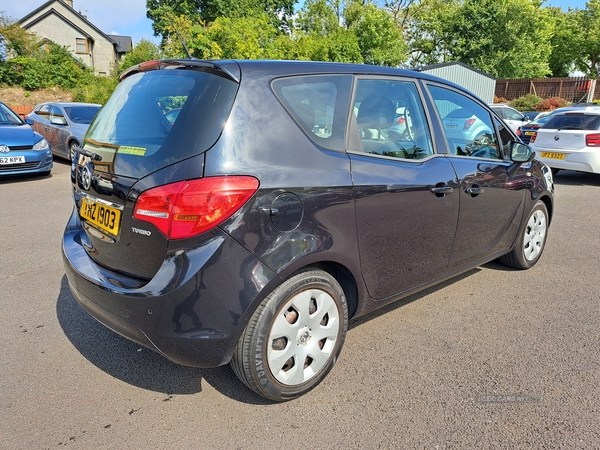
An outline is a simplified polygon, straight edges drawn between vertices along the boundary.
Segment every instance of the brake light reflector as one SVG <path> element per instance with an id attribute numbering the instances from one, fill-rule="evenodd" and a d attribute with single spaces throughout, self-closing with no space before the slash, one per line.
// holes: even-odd
<path id="1" fill-rule="evenodd" d="M 233 215 L 245 202 L 249 200 L 259 187 L 259 181 L 255 178 L 247 176 L 219 176 L 179 182 L 150 189 L 142 193 L 136 202 L 133 215 L 135 219 L 153 224 L 169 239 L 181 239 L 196 236 L 217 226 Z"/>
<path id="2" fill-rule="evenodd" d="M 465 121 L 464 128 L 462 129 L 466 130 L 470 128 L 473 124 L 474 122 L 475 124 L 476 119 L 472 118 Z"/>
<path id="3" fill-rule="evenodd" d="M 588 134 L 586 137 L 586 146 L 591 147 L 600 147 L 600 134 L 596 133 L 594 134 Z"/>

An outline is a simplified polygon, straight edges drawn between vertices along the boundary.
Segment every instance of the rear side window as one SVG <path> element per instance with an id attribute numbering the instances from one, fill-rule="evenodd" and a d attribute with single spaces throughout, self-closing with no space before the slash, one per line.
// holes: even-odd
<path id="1" fill-rule="evenodd" d="M 548 129 L 565 129 L 588 130 L 600 130 L 600 115 L 586 115 L 582 113 L 571 113 L 573 114 L 556 115 L 550 118 L 546 124 L 544 124 L 543 128 Z"/>
<path id="2" fill-rule="evenodd" d="M 206 151 L 215 143 L 222 131 L 232 106 L 237 89 L 237 83 L 214 74 L 191 70 L 158 70 L 135 74 L 123 80 L 93 121 L 82 147 L 100 155 L 103 159 L 96 166 L 106 165 L 107 172 L 139 178 L 166 166 Z"/>
<path id="3" fill-rule="evenodd" d="M 330 76 L 309 76 L 295 77 L 275 80 L 272 85 L 274 92 L 286 109 L 298 124 L 312 140 L 323 147 L 340 150 L 345 150 L 345 130 L 352 77 L 344 75 L 332 75 Z"/>

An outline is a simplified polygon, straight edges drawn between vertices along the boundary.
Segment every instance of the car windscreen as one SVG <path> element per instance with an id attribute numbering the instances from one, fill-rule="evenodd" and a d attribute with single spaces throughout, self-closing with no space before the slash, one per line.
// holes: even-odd
<path id="1" fill-rule="evenodd" d="M 24 123 L 16 113 L 15 113 L 9 108 L 3 104 L 0 104 L 0 124 L 7 125 L 20 125 Z"/>
<path id="2" fill-rule="evenodd" d="M 77 106 L 73 107 L 65 107 L 65 111 L 68 116 L 74 123 L 83 124 L 90 124 L 93 119 L 100 108 L 99 106 Z"/>
<path id="3" fill-rule="evenodd" d="M 569 113 L 552 116 L 542 128 L 547 129 L 559 129 L 594 130 L 600 130 L 600 115 L 580 113 Z"/>
<path id="4" fill-rule="evenodd" d="M 156 70 L 132 75 L 124 79 L 90 125 L 82 147 L 99 155 L 107 171 L 123 176 L 139 178 L 169 165 L 206 151 L 215 143 L 222 131 L 232 106 L 238 85 L 233 81 L 211 73 L 192 70 Z"/>

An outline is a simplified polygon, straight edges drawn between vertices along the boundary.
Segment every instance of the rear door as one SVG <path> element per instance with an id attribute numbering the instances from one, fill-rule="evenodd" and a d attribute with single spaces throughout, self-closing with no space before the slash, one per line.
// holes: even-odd
<path id="1" fill-rule="evenodd" d="M 446 273 L 458 218 L 458 198 L 454 188 L 456 176 L 451 163 L 442 155 L 435 154 L 429 119 L 424 110 L 419 89 L 413 80 L 363 77 L 357 80 L 353 112 L 350 125 L 351 135 L 348 151 L 351 162 L 354 190 L 359 247 L 362 273 L 370 296 L 376 299 L 383 299 L 420 285 Z M 398 117 L 404 118 L 400 127 Z"/>

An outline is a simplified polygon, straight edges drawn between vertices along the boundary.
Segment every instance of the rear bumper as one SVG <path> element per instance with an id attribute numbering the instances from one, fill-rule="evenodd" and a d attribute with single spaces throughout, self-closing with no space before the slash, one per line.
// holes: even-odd
<path id="1" fill-rule="evenodd" d="M 600 173 L 600 148 L 596 150 L 585 150 L 569 152 L 559 150 L 535 148 L 536 158 L 545 163 L 550 167 L 559 169 L 579 171 L 593 173 Z M 564 154 L 565 156 L 564 160 L 548 158 L 542 158 L 541 153 L 545 151 Z"/>
<path id="2" fill-rule="evenodd" d="M 192 250 L 176 251 L 168 255 L 163 264 L 152 280 L 144 282 L 110 271 L 98 265 L 89 257 L 78 236 L 80 231 L 75 211 L 65 230 L 62 249 L 64 265 L 70 288 L 77 302 L 98 321 L 124 337 L 156 351 L 176 363 L 194 367 L 216 367 L 229 361 L 238 338 L 257 304 L 262 300 L 263 290 L 276 275 L 233 239 L 218 229 Z"/>

